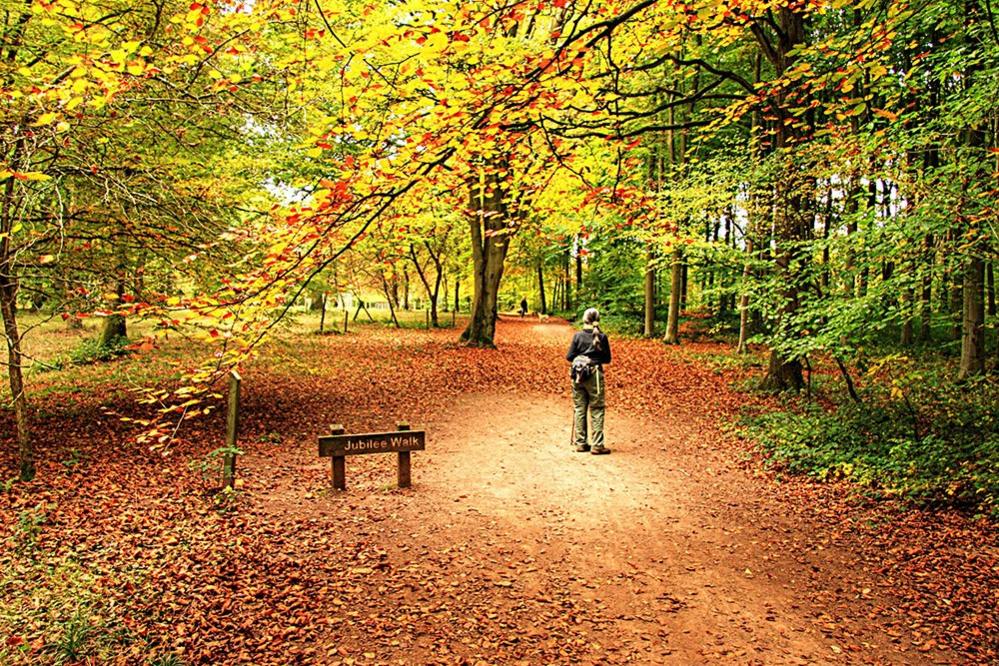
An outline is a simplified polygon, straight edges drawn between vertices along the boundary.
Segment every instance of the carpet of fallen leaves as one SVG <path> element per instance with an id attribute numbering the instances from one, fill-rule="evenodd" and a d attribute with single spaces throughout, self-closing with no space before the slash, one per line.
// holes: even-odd
<path id="1" fill-rule="evenodd" d="M 949 512 L 927 512 L 867 499 L 846 486 L 782 479 L 763 469 L 751 445 L 725 435 L 719 425 L 749 402 L 766 409 L 766 402 L 730 389 L 748 370 L 711 368 L 698 357 L 723 351 L 713 343 L 694 343 L 679 351 L 653 341 L 614 340 L 614 363 L 608 373 L 609 434 L 620 433 L 612 461 L 617 487 L 604 487 L 589 467 L 565 473 L 569 431 L 566 363 L 561 359 L 571 329 L 554 321 L 506 320 L 499 325 L 499 350 L 470 350 L 454 343 L 455 331 L 397 331 L 370 326 L 345 336 L 288 335 L 244 370 L 239 491 L 219 496 L 210 453 L 223 443 L 221 413 L 185 427 L 168 457 L 129 444 L 130 430 L 113 415 L 142 415 L 119 384 L 131 366 L 144 379 L 151 372 L 144 358 L 121 359 L 74 385 L 71 375 L 54 373 L 33 377 L 38 479 L 0 492 L 0 663 L 301 664 L 840 663 L 996 663 L 999 658 L 999 552 L 994 525 Z M 329 491 L 329 461 L 317 458 L 315 437 L 339 422 L 350 432 L 387 429 L 399 420 L 428 428 L 428 452 L 414 454 L 414 489 L 395 490 L 391 455 L 349 458 L 347 491 Z M 568 474 L 584 474 L 597 491 L 579 498 L 587 516 L 573 516 L 554 488 L 587 494 Z M 7 413 L 0 415 L 0 469 L 13 476 L 13 425 Z M 644 526 L 613 518 L 633 511 L 663 519 Z M 483 443 L 495 435 L 505 448 L 493 460 Z M 559 566 L 560 562 L 590 562 L 588 571 Z M 669 503 L 686 507 L 671 518 Z"/>

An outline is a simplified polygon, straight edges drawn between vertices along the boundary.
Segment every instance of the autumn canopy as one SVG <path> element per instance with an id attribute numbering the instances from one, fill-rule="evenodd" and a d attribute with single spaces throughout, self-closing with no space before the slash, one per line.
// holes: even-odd
<path id="1" fill-rule="evenodd" d="M 16 584 L 0 576 L 0 601 L 26 609 L 55 584 L 37 573 L 49 517 L 74 553 L 47 572 L 73 561 L 99 599 L 101 580 L 116 580 L 113 598 L 127 604 L 126 579 L 104 551 L 88 564 L 88 519 L 53 515 L 77 511 L 74 469 L 84 464 L 97 511 L 128 519 L 126 495 L 160 524 L 187 524 L 209 544 L 199 556 L 195 538 L 150 536 L 147 584 L 185 587 L 176 562 L 225 562 L 235 552 L 263 577 L 289 558 L 260 523 L 215 525 L 218 495 L 248 515 L 264 515 L 284 500 L 308 533 L 315 495 L 314 442 L 333 422 L 383 431 L 409 419 L 433 422 L 426 449 L 416 449 L 415 491 L 430 493 L 496 483 L 547 507 L 528 470 L 567 493 L 612 495 L 582 469 L 549 478 L 570 424 L 557 414 L 568 387 L 562 352 L 573 323 L 591 306 L 619 348 L 607 386 L 611 435 L 617 417 L 624 496 L 642 498 L 640 465 L 674 464 L 691 478 L 700 511 L 741 499 L 739 464 L 848 485 L 865 498 L 956 512 L 948 530 L 970 550 L 999 513 L 999 340 L 995 280 L 999 243 L 999 9 L 989 0 L 408 0 L 0 0 L 0 307 L 6 344 L 0 418 L 0 515 L 10 518 Z M 904 536 L 874 534 L 882 518 L 857 518 L 835 498 L 781 498 L 781 509 L 817 502 L 835 536 L 870 529 L 863 538 L 893 554 L 878 569 L 911 584 L 902 600 L 951 628 L 944 639 L 910 623 L 909 647 L 927 653 L 950 640 L 946 657 L 988 661 L 997 651 L 971 629 L 989 633 L 988 599 L 958 582 L 947 593 L 928 588 L 899 553 L 916 552 Z M 0 658 L 78 663 L 80 650 L 55 651 L 49 623 L 0 610 Z M 122 620 L 133 641 L 181 655 L 191 644 L 159 632 L 180 613 L 173 598 Z M 244 372 L 244 449 L 218 447 L 230 371 Z M 491 432 L 457 440 L 458 423 L 544 444 L 510 451 L 506 477 L 476 448 Z M 244 496 L 230 470 L 226 493 L 192 491 L 219 453 L 246 456 Z M 986 552 L 958 562 L 929 549 L 953 581 L 986 581 L 998 571 Z M 544 664 L 604 654 L 591 634 L 563 649 L 505 653 Z M 347 571 L 387 572 L 387 551 L 357 544 Z M 229 657 L 203 626 L 190 664 Z M 609 532 L 655 566 L 650 539 Z M 180 519 L 168 511 L 174 480 L 188 492 Z M 258 637 L 245 644 L 248 656 L 280 654 Z M 356 578 L 343 598 L 380 597 Z M 756 575 L 738 563 L 739 578 L 719 587 L 735 591 Z M 231 600 L 209 597 L 216 617 L 228 617 Z M 770 609 L 759 607 L 761 635 L 770 636 Z M 507 400 L 528 417 L 502 421 Z M 496 507 L 473 496 L 468 505 L 486 515 Z M 872 598 L 861 580 L 848 603 Z M 719 453 L 733 432 L 745 448 Z M 642 418 L 677 429 L 672 435 L 642 425 Z M 438 505 L 464 504 L 465 496 L 440 495 Z M 754 534 L 738 547 L 772 541 L 772 535 Z M 545 549 L 516 560 L 527 570 Z M 131 487 L 145 473 L 154 491 Z M 263 604 L 259 586 L 242 603 Z M 323 504 L 320 522 L 343 508 Z M 430 521 L 427 538 L 450 528 Z M 505 637 L 474 654 L 493 655 Z M 732 522 L 758 524 L 751 510 Z M 401 513 L 422 520 L 414 502 Z"/>

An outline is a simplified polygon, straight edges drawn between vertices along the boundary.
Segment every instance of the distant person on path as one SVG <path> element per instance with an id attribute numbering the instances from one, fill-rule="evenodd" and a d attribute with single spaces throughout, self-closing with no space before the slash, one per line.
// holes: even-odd
<path id="1" fill-rule="evenodd" d="M 608 337 L 598 329 L 599 313 L 594 307 L 584 311 L 582 329 L 574 334 L 566 357 L 571 365 L 572 389 L 574 409 L 574 445 L 577 452 L 590 452 L 597 455 L 610 453 L 604 442 L 605 387 L 603 366 L 611 362 L 611 352 Z M 589 431 L 592 448 L 587 437 Z"/>
<path id="2" fill-rule="evenodd" d="M 526 297 L 521 299 L 520 306 L 520 314 L 522 318 L 527 314 L 528 310 L 528 303 Z"/>

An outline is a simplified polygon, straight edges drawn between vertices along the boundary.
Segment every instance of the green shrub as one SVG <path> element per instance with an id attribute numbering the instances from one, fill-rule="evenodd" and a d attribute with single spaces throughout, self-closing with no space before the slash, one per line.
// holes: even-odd
<path id="1" fill-rule="evenodd" d="M 96 339 L 85 339 L 69 353 L 69 362 L 79 365 L 107 361 L 128 353 L 129 339 L 122 337 L 112 338 L 109 343 L 103 345 Z"/>
<path id="2" fill-rule="evenodd" d="M 769 455 L 771 461 L 794 473 L 806 474 L 819 479 L 848 478 L 887 495 L 907 498 L 923 504 L 942 504 L 983 511 L 999 518 L 999 382 L 985 377 L 962 385 L 948 381 L 942 370 L 911 370 L 893 381 L 877 383 L 862 393 L 864 404 L 846 402 L 825 410 L 815 403 L 799 399 L 786 403 L 784 410 L 742 417 L 738 425 L 742 434 L 758 442 Z"/>

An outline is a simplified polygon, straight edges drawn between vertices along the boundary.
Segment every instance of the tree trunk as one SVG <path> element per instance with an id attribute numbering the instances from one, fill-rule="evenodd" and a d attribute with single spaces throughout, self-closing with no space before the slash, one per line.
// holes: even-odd
<path id="1" fill-rule="evenodd" d="M 404 286 L 404 292 L 403 309 L 408 311 L 410 308 L 410 279 L 408 269 L 404 264 L 403 268 Z"/>
<path id="2" fill-rule="evenodd" d="M 540 313 L 547 316 L 547 304 L 544 280 L 543 262 L 539 261 L 537 267 L 537 272 L 540 296 Z"/>
<path id="3" fill-rule="evenodd" d="M 671 277 L 670 296 L 667 321 L 667 328 L 664 340 L 665 344 L 678 344 L 680 340 L 678 332 L 681 307 L 683 279 L 685 265 L 682 248 L 678 245 L 674 247 L 671 268 Z"/>
<path id="4" fill-rule="evenodd" d="M 110 347 L 115 345 L 119 340 L 127 338 L 127 326 L 125 318 L 120 315 L 114 314 L 104 318 L 99 335 L 98 342 L 99 347 Z"/>
<path id="5" fill-rule="evenodd" d="M 963 279 L 956 275 L 957 271 L 951 272 L 951 283 L 949 286 L 950 301 L 949 311 L 952 319 L 951 336 L 952 340 L 960 340 L 962 331 L 963 303 Z"/>
<path id="6" fill-rule="evenodd" d="M 918 340 L 923 343 L 928 342 L 932 339 L 931 324 L 931 306 L 932 288 L 933 240 L 932 236 L 928 235 L 924 238 L 924 253 L 921 264 L 921 270 L 922 274 L 921 281 L 920 325 Z"/>
<path id="7" fill-rule="evenodd" d="M 504 201 L 504 193 L 498 178 L 494 173 L 484 180 L 472 186 L 470 194 L 470 209 L 474 212 L 469 216 L 473 262 L 473 296 L 469 323 L 461 335 L 461 340 L 468 346 L 494 348 L 495 327 L 498 316 L 498 293 L 510 240 L 510 236 Z"/>
<path id="8" fill-rule="evenodd" d="M 582 294 L 583 266 L 582 257 L 583 246 L 582 248 L 582 241 L 577 235 L 577 248 L 575 260 L 575 291 L 578 299 L 580 299 Z"/>
<path id="9" fill-rule="evenodd" d="M 98 343 L 100 347 L 110 347 L 120 343 L 122 339 L 127 339 L 127 327 L 125 318 L 117 313 L 105 317 L 99 336 Z M 124 241 L 119 241 L 115 247 L 116 263 L 116 280 L 115 285 L 116 307 L 120 307 L 124 301 L 126 282 L 127 256 Z"/>
<path id="10" fill-rule="evenodd" d="M 959 379 L 965 379 L 985 372 L 985 358 L 984 321 L 985 311 L 983 294 L 984 280 L 984 261 L 979 257 L 966 258 L 963 293 L 962 339 Z"/>
<path id="11" fill-rule="evenodd" d="M 737 353 L 743 354 L 749 352 L 748 341 L 750 324 L 749 311 L 749 288 L 746 286 L 752 274 L 751 267 L 751 260 L 754 249 L 752 238 L 747 235 L 746 242 L 746 253 L 747 259 L 743 269 L 743 288 L 739 304 L 740 316 L 739 339 L 737 349 Z"/>
<path id="12" fill-rule="evenodd" d="M 14 411 L 19 463 L 19 478 L 24 481 L 29 481 L 35 477 L 34 453 L 30 430 L 27 398 L 23 375 L 21 338 L 17 321 L 16 303 L 18 282 L 13 259 L 12 236 L 15 183 L 13 178 L 8 178 L 5 184 L 0 222 L 0 316 L 2 316 L 8 352 L 7 370 Z"/>
<path id="13" fill-rule="evenodd" d="M 29 481 L 35 476 L 33 448 L 30 431 L 27 399 L 23 377 L 21 342 L 16 316 L 16 298 L 17 286 L 16 279 L 8 273 L 9 265 L 0 268 L 3 273 L 0 278 L 0 314 L 2 314 L 8 352 L 8 376 L 14 409 L 18 449 L 20 480 Z"/>
<path id="14" fill-rule="evenodd" d="M 987 312 L 988 316 L 994 318 L 997 314 L 997 306 L 994 271 L 994 264 L 990 262 L 986 267 L 986 282 L 987 304 Z"/>
<path id="15" fill-rule="evenodd" d="M 914 342 L 915 295 L 915 291 L 911 286 L 903 292 L 901 300 L 901 306 L 903 318 L 903 323 L 900 338 L 900 344 L 903 346 L 912 346 Z"/>
<path id="16" fill-rule="evenodd" d="M 571 309 L 573 305 L 572 294 L 570 279 L 569 267 L 571 251 L 571 246 L 568 246 L 563 260 L 563 291 L 564 305 L 563 309 L 567 311 Z"/>
<path id="17" fill-rule="evenodd" d="M 456 274 L 455 278 L 454 301 L 454 313 L 458 313 L 460 310 L 460 279 Z"/>
<path id="18" fill-rule="evenodd" d="M 433 327 L 438 328 L 439 327 L 438 304 L 441 286 L 442 276 L 443 271 L 441 266 L 437 265 L 437 273 L 432 293 L 430 296 L 430 301 L 431 323 Z"/>
<path id="19" fill-rule="evenodd" d="M 390 311 L 391 320 L 396 328 L 402 328 L 397 318 L 396 313 L 397 304 L 394 299 L 392 291 L 395 285 L 391 285 L 382 272 L 381 275 L 381 279 L 383 292 L 386 297 Z"/>
<path id="20" fill-rule="evenodd" d="M 804 387 L 803 368 L 800 359 L 787 360 L 775 351 L 771 351 L 768 372 L 761 385 L 761 389 L 765 390 L 776 391 L 792 390 L 799 391 Z"/>
<path id="21" fill-rule="evenodd" d="M 727 270 L 723 267 L 717 278 L 719 293 L 719 317 L 723 319 L 727 316 L 729 309 L 729 295 L 726 289 L 726 284 Z M 724 217 L 724 233 L 720 239 L 726 247 L 729 247 L 732 235 L 731 230 L 731 211 L 726 210 Z"/>
<path id="22" fill-rule="evenodd" d="M 825 206 L 823 225 L 823 236 L 822 267 L 820 283 L 824 294 L 828 295 L 830 284 L 831 260 L 829 243 L 833 210 L 833 190 L 831 185 L 828 190 Z"/>
<path id="23" fill-rule="evenodd" d="M 776 335 L 790 338 L 799 334 L 792 327 L 800 303 L 801 281 L 801 241 L 806 240 L 815 222 L 808 203 L 813 201 L 814 181 L 801 179 L 792 168 L 778 176 L 776 184 L 776 206 L 774 220 L 775 247 L 774 258 L 777 270 L 783 284 L 783 303 L 779 311 Z M 804 13 L 786 7 L 780 9 L 777 16 L 781 34 L 778 43 L 770 44 L 761 30 L 753 31 L 779 76 L 795 63 L 794 50 L 806 42 Z M 804 385 L 801 358 L 785 358 L 777 349 L 772 349 L 768 371 L 760 386 L 767 390 L 800 390 Z M 800 150 L 805 140 L 799 132 L 786 122 L 785 100 L 781 94 L 777 101 L 778 119 L 775 124 L 774 141 L 777 149 Z"/>
<path id="24" fill-rule="evenodd" d="M 656 271 L 654 265 L 654 255 L 651 244 L 647 251 L 647 261 L 645 274 L 644 293 L 644 337 L 653 337 L 655 325 L 655 293 Z"/>
<path id="25" fill-rule="evenodd" d="M 689 269 L 688 264 L 684 261 L 682 265 L 682 270 L 680 292 L 680 299 L 679 304 L 681 312 L 686 311 L 688 304 Z"/>

